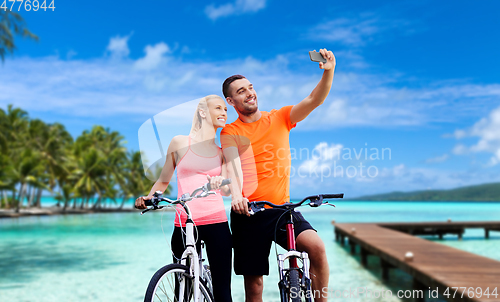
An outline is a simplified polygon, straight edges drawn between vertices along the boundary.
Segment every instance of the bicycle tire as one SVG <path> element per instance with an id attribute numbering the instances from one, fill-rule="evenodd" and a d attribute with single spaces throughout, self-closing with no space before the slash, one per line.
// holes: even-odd
<path id="1" fill-rule="evenodd" d="M 299 274 L 298 270 L 294 269 L 293 269 L 288 272 L 289 279 L 289 292 L 290 290 L 289 297 L 291 302 L 302 302 L 303 293 L 302 292 L 300 282 Z"/>
<path id="2" fill-rule="evenodd" d="M 193 292 L 193 283 L 189 275 L 189 267 L 179 264 L 169 264 L 159 269 L 153 276 L 149 283 L 144 300 L 145 302 L 164 301 L 179 301 L 178 296 L 178 288 L 179 282 L 184 281 L 186 286 L 183 296 L 184 296 L 183 302 L 194 301 Z M 207 302 L 213 302 L 214 300 L 211 292 L 206 285 L 204 281 L 200 277 L 200 289 L 202 301 Z"/>

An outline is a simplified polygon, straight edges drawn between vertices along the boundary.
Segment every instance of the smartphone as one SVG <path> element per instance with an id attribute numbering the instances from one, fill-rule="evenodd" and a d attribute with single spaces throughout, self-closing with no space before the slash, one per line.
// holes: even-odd
<path id="1" fill-rule="evenodd" d="M 321 53 L 314 51 L 309 51 L 309 54 L 311 61 L 317 62 L 321 62 L 326 63 L 327 61 L 321 54 Z"/>

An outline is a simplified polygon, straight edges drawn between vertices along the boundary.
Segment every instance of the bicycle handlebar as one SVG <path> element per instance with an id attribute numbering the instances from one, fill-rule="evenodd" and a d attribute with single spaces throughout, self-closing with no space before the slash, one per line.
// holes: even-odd
<path id="1" fill-rule="evenodd" d="M 265 205 L 275 208 L 289 210 L 302 206 L 305 201 L 309 200 L 311 201 L 307 204 L 312 207 L 318 207 L 324 204 L 330 205 L 335 207 L 336 206 L 327 202 L 323 202 L 323 199 L 343 198 L 344 194 L 340 193 L 341 194 L 322 194 L 309 196 L 305 198 L 301 201 L 297 203 L 292 203 L 288 202 L 280 205 L 277 205 L 267 201 L 259 201 L 249 202 L 249 211 L 252 216 L 257 212 L 265 210 Z"/>
<path id="2" fill-rule="evenodd" d="M 164 208 L 166 206 L 159 206 L 158 204 L 163 201 L 167 202 L 173 205 L 177 204 L 181 204 L 185 208 L 184 203 L 189 201 L 195 198 L 203 198 L 216 193 L 211 190 L 211 186 L 209 182 L 204 185 L 194 190 L 191 194 L 187 193 L 183 194 L 181 197 L 176 200 L 172 200 L 164 197 L 161 197 L 162 193 L 161 191 L 156 191 L 153 196 L 150 200 L 144 200 L 145 205 L 151 207 L 141 212 L 141 215 L 151 210 L 156 210 Z M 231 183 L 231 179 L 228 178 L 223 180 L 220 187 L 227 185 Z M 199 194 L 197 193 L 202 192 Z"/>
<path id="3" fill-rule="evenodd" d="M 324 199 L 330 199 L 343 198 L 344 194 L 342 193 L 338 194 L 322 194 Z"/>
<path id="4" fill-rule="evenodd" d="M 220 187 L 227 185 L 231 183 L 231 179 L 229 177 L 228 179 L 224 179 L 221 184 Z M 210 183 L 208 183 L 204 186 L 207 186 L 207 190 L 210 191 L 211 191 L 211 187 Z"/>

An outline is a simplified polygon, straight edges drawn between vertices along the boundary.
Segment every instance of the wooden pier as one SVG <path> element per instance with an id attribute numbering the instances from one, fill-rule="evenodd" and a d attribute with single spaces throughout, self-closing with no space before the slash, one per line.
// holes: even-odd
<path id="1" fill-rule="evenodd" d="M 352 254 L 355 254 L 358 246 L 361 257 L 361 264 L 366 265 L 368 256 L 373 255 L 380 258 L 383 279 L 388 279 L 390 268 L 398 268 L 406 272 L 413 277 L 413 291 L 422 291 L 423 297 L 416 301 L 424 301 L 429 295 L 426 289 L 437 290 L 441 296 L 449 301 L 500 301 L 500 262 L 411 235 L 410 234 L 442 234 L 446 233 L 463 234 L 463 229 L 471 227 L 489 230 L 484 234 L 488 236 L 490 230 L 500 230 L 500 222 L 447 222 L 443 223 L 335 223 L 335 230 L 336 240 L 345 246 L 345 239 L 347 239 Z M 488 296 L 482 294 L 487 292 Z"/>
<path id="2" fill-rule="evenodd" d="M 399 223 L 380 223 L 377 225 L 414 235 L 438 235 L 440 239 L 443 239 L 443 235 L 450 234 L 456 234 L 460 240 L 465 230 L 465 229 L 478 228 L 485 230 L 485 238 L 488 239 L 490 231 L 500 231 L 500 222 L 496 221 L 490 221 L 480 222 L 476 221 L 464 222 L 455 222 L 450 221 L 446 222 L 421 222 Z"/>

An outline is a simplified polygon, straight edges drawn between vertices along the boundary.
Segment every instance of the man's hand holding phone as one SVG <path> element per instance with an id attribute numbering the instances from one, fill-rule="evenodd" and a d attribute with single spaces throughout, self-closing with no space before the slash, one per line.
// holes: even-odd
<path id="1" fill-rule="evenodd" d="M 328 51 L 327 49 L 320 49 L 319 53 L 314 50 L 315 51 L 310 51 L 309 53 L 311 61 L 318 62 L 319 62 L 319 68 L 324 70 L 326 71 L 334 69 L 336 64 L 335 56 L 333 55 L 332 51 Z"/>

